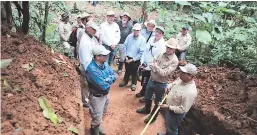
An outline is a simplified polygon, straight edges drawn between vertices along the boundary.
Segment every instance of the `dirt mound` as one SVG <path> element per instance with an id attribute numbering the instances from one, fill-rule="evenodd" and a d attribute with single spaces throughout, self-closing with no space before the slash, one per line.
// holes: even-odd
<path id="1" fill-rule="evenodd" d="M 83 112 L 81 99 L 79 78 L 73 65 L 73 62 L 69 61 L 66 57 L 53 52 L 42 44 L 33 38 L 28 36 L 26 37 L 19 35 L 19 38 L 14 38 L 11 33 L 10 36 L 1 36 L 1 59 L 8 59 L 12 58 L 13 60 L 7 68 L 1 71 L 2 80 L 1 91 L 2 109 L 1 116 L 1 131 L 3 135 L 8 134 L 40 135 L 57 134 L 64 135 L 73 134 L 66 129 L 72 126 L 78 128 L 80 134 L 84 133 L 83 120 Z M 43 116 L 38 100 L 42 95 L 51 102 L 50 103 L 58 116 L 63 117 L 63 122 L 57 125 L 54 124 Z"/>
<path id="2" fill-rule="evenodd" d="M 215 67 L 211 68 L 207 67 L 200 67 L 198 76 L 196 77 L 196 81 L 198 89 L 198 97 L 196 103 L 187 115 L 187 119 L 185 121 L 182 125 L 182 134 L 191 134 L 195 133 L 206 134 L 224 134 L 228 135 L 243 134 L 257 134 L 257 117 L 256 113 L 257 109 L 257 77 L 249 77 L 243 72 L 237 69 L 232 70 L 227 68 L 221 67 Z"/>

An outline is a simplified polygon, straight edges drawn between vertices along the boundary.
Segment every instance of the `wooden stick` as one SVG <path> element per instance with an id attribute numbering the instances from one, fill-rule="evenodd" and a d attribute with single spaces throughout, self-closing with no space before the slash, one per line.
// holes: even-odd
<path id="1" fill-rule="evenodd" d="M 143 130 L 140 135 L 143 135 L 147 129 L 154 117 L 157 113 L 160 108 L 160 105 L 162 105 L 166 98 L 167 98 L 168 94 L 166 94 L 162 100 L 159 106 L 158 107 L 155 111 L 153 115 L 152 115 L 150 120 L 149 120 L 147 124 Z"/>

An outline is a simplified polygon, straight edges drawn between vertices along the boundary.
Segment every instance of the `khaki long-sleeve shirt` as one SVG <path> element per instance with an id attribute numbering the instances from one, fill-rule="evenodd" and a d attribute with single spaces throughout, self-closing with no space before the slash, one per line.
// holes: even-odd
<path id="1" fill-rule="evenodd" d="M 168 81 L 172 78 L 172 74 L 171 73 L 177 68 L 178 64 L 178 59 L 176 55 L 174 54 L 168 56 L 167 57 L 165 53 L 160 53 L 162 54 L 156 55 L 158 56 L 154 58 L 152 62 L 150 62 L 149 66 L 151 70 L 151 80 L 154 81 L 162 83 L 168 83 Z"/>
<path id="2" fill-rule="evenodd" d="M 176 37 L 178 40 L 178 49 L 181 51 L 187 50 L 188 48 L 191 43 L 192 38 L 188 32 L 186 35 L 182 35 L 180 32 Z"/>
<path id="3" fill-rule="evenodd" d="M 70 35 L 72 32 L 72 25 L 68 22 L 69 23 L 61 22 L 60 22 L 58 26 L 58 29 L 61 41 L 66 41 L 66 43 L 69 39 Z"/>
<path id="4" fill-rule="evenodd" d="M 170 84 L 168 84 L 167 89 L 169 91 L 167 99 L 167 105 L 169 105 L 169 110 L 173 111 L 178 114 L 182 114 L 188 112 L 191 107 L 195 101 L 197 96 L 197 92 L 196 85 L 194 81 L 192 81 L 188 83 L 183 83 L 181 79 L 179 79 Z"/>

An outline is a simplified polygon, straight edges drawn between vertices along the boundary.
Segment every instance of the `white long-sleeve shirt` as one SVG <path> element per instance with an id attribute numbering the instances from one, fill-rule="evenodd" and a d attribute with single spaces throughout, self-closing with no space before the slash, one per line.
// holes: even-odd
<path id="1" fill-rule="evenodd" d="M 155 37 L 151 37 L 147 43 L 144 48 L 144 52 L 143 53 L 140 62 L 141 60 L 141 64 L 146 63 L 147 65 L 146 70 L 150 70 L 149 65 L 149 64 L 153 59 L 156 56 L 161 53 L 165 53 L 166 52 L 166 48 L 164 39 L 162 38 L 155 42 Z"/>
<path id="2" fill-rule="evenodd" d="M 191 107 L 195 101 L 197 96 L 197 92 L 196 85 L 194 81 L 192 81 L 188 83 L 183 83 L 181 79 L 179 79 L 175 81 L 167 86 L 168 91 L 170 91 L 167 98 L 167 105 L 169 105 L 169 110 L 173 111 L 178 114 L 182 114 L 188 112 Z"/>
<path id="3" fill-rule="evenodd" d="M 103 44 L 105 44 L 109 46 L 113 45 L 117 45 L 119 43 L 120 39 L 120 30 L 118 24 L 114 22 L 111 24 L 110 24 L 107 22 L 103 22 L 100 26 L 100 39 L 102 40 Z"/>
<path id="4" fill-rule="evenodd" d="M 72 27 L 70 23 L 68 23 L 70 22 L 66 23 L 62 21 L 58 24 L 58 29 L 61 41 L 66 41 L 66 43 L 69 39 L 70 35 L 72 32 Z"/>
<path id="5" fill-rule="evenodd" d="M 85 71 L 86 71 L 87 67 L 90 63 L 92 61 L 93 55 L 92 51 L 95 46 L 99 44 L 96 38 L 94 37 L 90 38 L 86 33 L 83 33 L 83 34 L 80 41 L 79 48 L 79 58 L 80 62 L 83 66 Z"/>
<path id="6" fill-rule="evenodd" d="M 178 49 L 181 51 L 187 50 L 188 48 L 191 43 L 192 38 L 188 32 L 186 35 L 182 35 L 182 33 L 178 33 L 180 34 L 177 34 L 176 38 L 178 39 Z"/>

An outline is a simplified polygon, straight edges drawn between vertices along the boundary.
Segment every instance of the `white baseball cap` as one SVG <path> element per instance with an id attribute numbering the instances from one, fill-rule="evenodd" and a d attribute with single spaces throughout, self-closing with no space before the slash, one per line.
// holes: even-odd
<path id="1" fill-rule="evenodd" d="M 132 29 L 135 30 L 141 30 L 141 25 L 138 23 L 136 23 L 133 27 Z"/>
<path id="2" fill-rule="evenodd" d="M 114 15 L 116 14 L 112 11 L 108 11 L 107 13 L 107 17 L 109 15 Z"/>
<path id="3" fill-rule="evenodd" d="M 196 75 L 197 73 L 197 67 L 194 65 L 190 63 L 189 63 L 184 66 L 179 66 L 180 70 L 185 73 L 191 74 L 192 75 Z"/>
<path id="4" fill-rule="evenodd" d="M 95 22 L 91 21 L 87 22 L 87 23 L 86 27 L 90 27 L 97 31 L 99 28 L 99 27 Z"/>
<path id="5" fill-rule="evenodd" d="M 107 55 L 111 52 L 110 51 L 106 49 L 103 45 L 96 45 L 93 49 L 92 51 L 93 55 L 97 55 L 95 56 L 100 55 Z"/>

